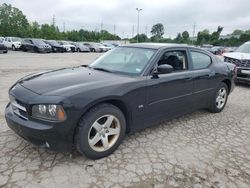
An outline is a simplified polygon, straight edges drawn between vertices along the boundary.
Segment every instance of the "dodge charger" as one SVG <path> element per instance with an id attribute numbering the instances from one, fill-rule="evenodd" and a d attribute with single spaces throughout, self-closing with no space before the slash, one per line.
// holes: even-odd
<path id="1" fill-rule="evenodd" d="M 207 109 L 213 113 L 219 113 L 224 109 L 229 95 L 233 89 L 236 70 L 234 64 L 224 62 L 209 52 L 195 47 L 173 44 L 159 44 L 143 43 L 116 47 L 103 55 L 90 64 L 77 67 L 66 68 L 33 74 L 20 79 L 9 89 L 9 101 L 5 110 L 5 116 L 8 126 L 23 138 L 38 146 L 62 152 L 75 150 L 94 160 L 107 156 L 116 150 L 124 138 L 125 134 L 143 129 L 169 119 L 173 118 L 201 109 Z"/>

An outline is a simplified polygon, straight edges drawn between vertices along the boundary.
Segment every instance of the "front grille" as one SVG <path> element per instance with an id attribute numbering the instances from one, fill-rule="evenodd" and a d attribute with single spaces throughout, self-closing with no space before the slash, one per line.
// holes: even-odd
<path id="1" fill-rule="evenodd" d="M 10 97 L 11 106 L 12 108 L 14 113 L 21 118 L 25 120 L 28 120 L 27 110 L 24 103 L 21 102 L 17 100 L 11 96 Z"/>
<path id="2" fill-rule="evenodd" d="M 232 58 L 226 57 L 225 57 L 224 61 L 227 62 L 235 64 L 237 67 L 243 67 L 244 68 L 245 67 L 250 68 L 250 60 L 240 60 Z"/>

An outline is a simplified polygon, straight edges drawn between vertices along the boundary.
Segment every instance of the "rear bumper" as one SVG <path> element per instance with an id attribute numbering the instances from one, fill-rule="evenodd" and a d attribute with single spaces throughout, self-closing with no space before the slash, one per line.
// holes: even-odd
<path id="1" fill-rule="evenodd" d="M 70 139 L 69 138 L 67 133 L 62 130 L 65 130 L 65 126 L 70 126 L 63 123 L 58 123 L 46 125 L 46 124 L 29 120 L 25 120 L 21 118 L 14 113 L 10 104 L 10 103 L 6 106 L 5 113 L 5 118 L 8 126 L 17 134 L 21 137 L 35 145 L 41 147 L 46 148 L 57 151 L 64 152 L 68 152 L 72 150 L 72 140 Z"/>

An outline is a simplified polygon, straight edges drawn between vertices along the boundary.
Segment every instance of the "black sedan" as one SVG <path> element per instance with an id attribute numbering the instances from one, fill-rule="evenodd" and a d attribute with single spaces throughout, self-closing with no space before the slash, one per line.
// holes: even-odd
<path id="1" fill-rule="evenodd" d="M 8 51 L 7 47 L 3 44 L 1 42 L 0 44 L 0 52 L 5 53 L 9 52 Z"/>
<path id="2" fill-rule="evenodd" d="M 41 39 L 24 39 L 21 43 L 20 49 L 23 51 L 31 51 L 39 53 L 50 53 L 52 51 L 51 46 L 47 44 Z"/>
<path id="3" fill-rule="evenodd" d="M 44 40 L 45 43 L 51 46 L 52 52 L 56 52 L 54 53 L 58 52 L 62 52 L 60 53 L 65 52 L 65 48 L 56 41 L 54 40 Z"/>
<path id="4" fill-rule="evenodd" d="M 137 44 L 117 47 L 99 58 L 90 65 L 56 70 L 30 75 L 19 80 L 9 90 L 10 101 L 5 110 L 5 116 L 8 126 L 19 135 L 36 145 L 60 151 L 71 151 L 74 146 L 81 153 L 92 159 L 104 157 L 112 153 L 121 143 L 126 133 L 133 132 L 172 118 L 201 109 L 205 108 L 214 113 L 220 112 L 225 108 L 229 93 L 234 89 L 235 65 L 223 62 L 207 51 L 193 47 L 167 44 Z"/>

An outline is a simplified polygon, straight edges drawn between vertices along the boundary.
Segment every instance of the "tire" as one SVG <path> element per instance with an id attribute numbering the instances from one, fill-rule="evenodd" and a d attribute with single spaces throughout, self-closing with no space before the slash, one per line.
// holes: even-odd
<path id="1" fill-rule="evenodd" d="M 37 47 L 34 47 L 33 50 L 34 52 L 39 53 L 39 51 Z"/>
<path id="2" fill-rule="evenodd" d="M 209 109 L 210 112 L 214 113 L 218 113 L 222 111 L 226 105 L 228 97 L 228 86 L 224 83 L 222 82 L 216 90 L 216 93 L 215 93 Z M 223 90 L 225 93 L 225 95 L 222 94 Z"/>
<path id="3" fill-rule="evenodd" d="M 120 109 L 113 105 L 107 103 L 103 103 L 94 107 L 90 110 L 82 117 L 76 130 L 75 138 L 75 142 L 76 148 L 79 153 L 83 154 L 89 158 L 93 159 L 97 159 L 105 157 L 109 155 L 115 151 L 121 143 L 124 138 L 126 130 L 126 123 L 125 118 L 123 114 Z M 92 140 L 93 144 L 90 144 Z M 106 148 L 103 146 L 106 145 Z M 99 131 L 96 130 L 99 129 Z"/>
<path id="4" fill-rule="evenodd" d="M 78 47 L 77 52 L 81 52 L 80 47 L 79 49 Z"/>
<path id="5" fill-rule="evenodd" d="M 92 49 L 92 52 L 96 52 L 96 50 L 94 49 Z"/>
<path id="6" fill-rule="evenodd" d="M 16 51 L 17 50 L 15 46 L 13 44 L 12 49 L 14 51 Z"/>
<path id="7" fill-rule="evenodd" d="M 27 52 L 27 51 L 26 47 L 22 46 L 22 51 Z"/>

